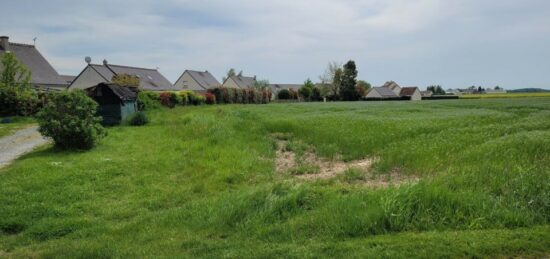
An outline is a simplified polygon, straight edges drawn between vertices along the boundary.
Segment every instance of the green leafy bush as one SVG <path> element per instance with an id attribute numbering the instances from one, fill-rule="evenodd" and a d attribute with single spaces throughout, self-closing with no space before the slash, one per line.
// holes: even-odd
<path id="1" fill-rule="evenodd" d="M 291 96 L 289 90 L 285 89 L 283 89 L 279 91 L 277 95 L 277 98 L 281 100 L 286 100 L 291 99 Z"/>
<path id="2" fill-rule="evenodd" d="M 39 130 L 43 135 L 53 139 L 57 147 L 64 149 L 91 149 L 100 139 L 106 135 L 106 131 L 100 124 L 101 118 L 95 116 L 97 108 L 97 103 L 90 98 L 81 90 L 73 90 L 54 95 L 42 111 L 37 114 L 37 118 L 40 126 Z"/>
<path id="3" fill-rule="evenodd" d="M 149 121 L 149 120 L 145 113 L 140 111 L 140 112 L 135 113 L 131 116 L 129 120 L 129 124 L 133 126 L 140 126 L 145 125 L 150 122 Z"/>
<path id="4" fill-rule="evenodd" d="M 150 110 L 159 108 L 161 105 L 160 101 L 160 97 L 158 93 L 151 91 L 141 91 L 138 93 L 138 97 L 137 101 L 138 105 L 138 109 L 141 111 L 146 110 Z"/>

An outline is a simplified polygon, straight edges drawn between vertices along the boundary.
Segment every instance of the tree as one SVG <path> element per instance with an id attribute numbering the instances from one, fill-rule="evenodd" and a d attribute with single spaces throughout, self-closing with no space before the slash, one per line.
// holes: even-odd
<path id="1" fill-rule="evenodd" d="M 323 97 L 331 97 L 331 99 L 337 99 L 339 92 L 342 71 L 340 63 L 334 62 L 329 62 L 325 71 L 319 78 L 320 82 L 320 92 Z"/>
<path id="2" fill-rule="evenodd" d="M 124 74 L 117 74 L 119 75 L 114 75 L 110 81 L 121 86 L 135 87 L 139 87 L 140 85 L 140 78 L 134 75 Z"/>
<path id="3" fill-rule="evenodd" d="M 494 89 L 497 90 L 501 90 L 501 87 L 497 85 Z"/>
<path id="4" fill-rule="evenodd" d="M 230 68 L 227 72 L 225 78 L 224 76 L 222 81 L 224 82 L 229 78 L 233 76 L 236 76 L 236 72 L 234 68 Z"/>
<path id="5" fill-rule="evenodd" d="M 0 75 L 0 115 L 24 115 L 24 116 L 33 114 L 38 110 L 40 101 L 36 92 L 32 89 L 31 80 L 31 73 L 23 64 L 19 62 L 14 54 L 10 52 L 7 52 L 1 56 Z"/>
<path id="6" fill-rule="evenodd" d="M 371 87 L 371 84 L 363 80 L 358 80 L 356 86 L 356 92 L 358 93 L 359 97 L 364 97 L 368 91 Z"/>
<path id="7" fill-rule="evenodd" d="M 12 52 L 7 52 L 2 55 L 1 61 L 2 65 L 2 69 L 0 77 L 0 84 L 7 87 L 30 88 L 31 84 L 31 73 L 26 66 L 20 63 Z"/>
<path id="8" fill-rule="evenodd" d="M 262 90 L 268 90 L 270 84 L 268 80 L 258 80 L 254 82 L 253 86 L 255 89 Z"/>
<path id="9" fill-rule="evenodd" d="M 358 73 L 355 62 L 351 60 L 344 65 L 343 70 L 340 89 L 341 96 L 342 100 L 349 101 L 354 101 L 359 99 L 359 95 L 356 90 L 357 81 L 356 78 Z"/>
<path id="10" fill-rule="evenodd" d="M 440 85 L 431 85 L 427 87 L 427 91 L 431 91 L 434 95 L 445 95 L 446 93 Z"/>
<path id="11" fill-rule="evenodd" d="M 372 87 L 371 84 L 363 80 L 357 80 L 357 86 L 361 86 L 362 87 L 366 90 L 368 90 Z"/>
<path id="12" fill-rule="evenodd" d="M 313 92 L 314 87 L 315 89 L 315 84 L 308 78 L 299 90 L 299 94 L 305 99 L 303 100 L 310 100 Z"/>

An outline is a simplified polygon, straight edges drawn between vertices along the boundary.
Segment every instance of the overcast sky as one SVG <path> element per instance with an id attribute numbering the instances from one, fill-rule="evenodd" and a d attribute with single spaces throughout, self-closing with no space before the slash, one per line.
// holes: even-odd
<path id="1" fill-rule="evenodd" d="M 113 64 L 158 68 L 171 81 L 175 81 L 185 69 L 208 70 L 220 80 L 229 67 L 233 67 L 247 75 L 256 75 L 273 83 L 301 83 L 308 77 L 316 81 L 329 61 L 344 62 L 351 59 L 356 61 L 360 78 L 378 86 L 391 79 L 405 86 L 419 86 L 423 88 L 431 84 L 442 84 L 445 88 L 466 87 L 473 84 L 488 87 L 498 85 L 507 88 L 540 87 L 550 89 L 550 0 L 287 0 L 266 1 L 250 0 L 216 1 L 156 0 L 101 0 L 85 1 L 63 0 L 1 0 L 0 34 L 9 36 L 12 42 L 30 43 L 37 36 L 37 47 L 60 73 L 77 75 L 84 67 L 84 56 L 91 56 L 94 63 L 100 63 L 104 58 Z"/>

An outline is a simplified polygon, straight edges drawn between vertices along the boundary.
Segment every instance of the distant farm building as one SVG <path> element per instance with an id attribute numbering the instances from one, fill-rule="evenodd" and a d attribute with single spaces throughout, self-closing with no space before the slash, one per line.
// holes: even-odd
<path id="1" fill-rule="evenodd" d="M 30 45 L 10 42 L 8 36 L 0 36 L 0 55 L 9 52 L 13 53 L 19 62 L 21 63 L 30 70 L 32 78 L 31 82 L 34 87 L 40 90 L 47 91 L 58 91 L 66 89 L 74 78 L 73 76 L 60 75 L 36 48 L 34 45 Z"/>
<path id="2" fill-rule="evenodd" d="M 88 64 L 84 70 L 76 77 L 70 85 L 68 89 L 85 89 L 103 83 L 111 83 L 114 76 L 124 74 L 138 77 L 140 82 L 139 87 L 140 90 L 160 91 L 171 91 L 182 90 L 173 86 L 171 82 L 166 79 L 157 69 L 153 69 L 118 65 L 109 64 L 105 59 L 102 65 L 94 64 Z"/>
<path id="3" fill-rule="evenodd" d="M 131 88 L 110 83 L 99 83 L 101 84 L 85 89 L 86 93 L 99 104 L 98 111 L 98 115 L 102 117 L 104 125 L 115 125 L 119 124 L 137 111 L 137 89 L 131 89 Z"/>
<path id="4" fill-rule="evenodd" d="M 418 87 L 402 87 L 393 81 L 388 81 L 383 86 L 379 87 L 374 87 L 370 89 L 365 98 L 370 99 L 380 99 L 401 100 L 399 99 L 406 100 L 414 100 L 414 101 L 422 99 L 422 95 Z"/>

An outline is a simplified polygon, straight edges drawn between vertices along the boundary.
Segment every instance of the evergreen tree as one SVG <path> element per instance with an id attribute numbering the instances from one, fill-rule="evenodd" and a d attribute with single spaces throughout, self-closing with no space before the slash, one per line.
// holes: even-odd
<path id="1" fill-rule="evenodd" d="M 356 90 L 357 81 L 356 78 L 358 74 L 355 63 L 352 59 L 344 65 L 343 70 L 341 83 L 341 87 L 340 91 L 342 100 L 347 101 L 354 101 L 359 99 L 360 97 Z"/>

